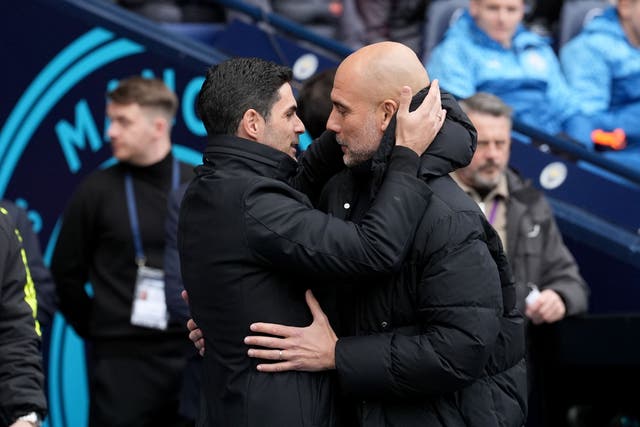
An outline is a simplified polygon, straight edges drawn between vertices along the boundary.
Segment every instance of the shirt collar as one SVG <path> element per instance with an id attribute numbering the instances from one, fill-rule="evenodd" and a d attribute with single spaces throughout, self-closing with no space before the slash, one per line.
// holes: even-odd
<path id="1" fill-rule="evenodd" d="M 454 171 L 451 175 L 454 180 L 462 189 L 464 191 L 477 202 L 487 202 L 493 200 L 497 198 L 501 198 L 506 201 L 509 197 L 508 185 L 507 184 L 506 174 L 502 174 L 496 187 L 493 189 L 483 198 L 480 195 L 475 189 L 463 183 Z"/>

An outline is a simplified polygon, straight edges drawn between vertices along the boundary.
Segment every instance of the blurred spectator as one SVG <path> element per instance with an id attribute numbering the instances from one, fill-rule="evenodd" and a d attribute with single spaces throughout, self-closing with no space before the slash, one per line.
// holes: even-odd
<path id="1" fill-rule="evenodd" d="M 14 226 L 14 221 L 5 208 L 0 207 L 0 426 L 21 427 L 39 426 L 47 407 L 43 389 L 43 378 L 39 339 L 40 333 L 36 315 L 36 306 L 35 291 L 22 245 L 20 232 Z"/>
<path id="2" fill-rule="evenodd" d="M 549 44 L 540 36 L 524 28 L 522 24 L 525 10 L 525 0 L 471 0 L 467 11 L 452 26 L 431 54 L 427 68 L 431 77 L 439 79 L 443 88 L 460 98 L 467 98 L 479 91 L 489 92 L 499 96 L 514 109 L 514 117 L 524 123 L 553 135 L 562 132 L 564 122 L 578 109 L 571 97 L 569 88 L 563 76 L 556 56 Z"/>
<path id="3" fill-rule="evenodd" d="M 563 47 L 561 54 L 562 67 L 573 92 L 572 96 L 577 100 L 580 107 L 580 114 L 568 121 L 567 132 L 588 147 L 593 148 L 592 131 L 599 129 L 606 132 L 611 132 L 618 128 L 622 129 L 626 135 L 626 149 L 616 152 L 607 152 L 606 156 L 625 164 L 637 170 L 640 165 L 640 0 L 619 0 L 616 7 L 611 7 L 588 23 L 580 34 Z"/>
<path id="4" fill-rule="evenodd" d="M 166 23 L 195 22 L 225 22 L 225 11 L 223 7 L 210 0 L 117 0 L 117 4 L 125 8 L 154 21 Z"/>
<path id="5" fill-rule="evenodd" d="M 508 167 L 511 142 L 511 109 L 496 96 L 486 93 L 479 93 L 459 103 L 478 131 L 477 149 L 469 166 L 454 172 L 453 177 L 458 183 L 480 206 L 502 240 L 517 285 L 517 303 L 521 311 L 535 324 L 556 322 L 568 316 L 586 312 L 588 304 L 588 289 L 570 252 L 564 244 L 549 205 L 542 193 Z M 540 371 L 529 356 L 529 381 L 531 390 L 530 409 L 530 420 L 538 420 L 542 417 L 538 391 Z"/>
<path id="6" fill-rule="evenodd" d="M 416 54 L 421 55 L 422 37 L 425 21 L 425 12 L 430 0 L 344 0 L 354 2 L 357 17 L 362 21 L 362 33 L 354 39 L 347 40 L 348 44 L 356 48 L 364 45 L 387 40 L 399 42 L 409 46 Z"/>
<path id="7" fill-rule="evenodd" d="M 106 169 L 98 170 L 85 179 L 74 194 L 65 212 L 51 267 L 56 282 L 60 308 L 66 319 L 89 344 L 88 361 L 90 400 L 89 418 L 91 426 L 142 425 L 182 426 L 185 421 L 178 416 L 178 393 L 181 376 L 190 350 L 184 339 L 185 326 L 168 320 L 165 303 L 163 266 L 165 245 L 164 231 L 168 193 L 193 176 L 192 166 L 181 163 L 172 155 L 170 132 L 178 105 L 177 96 L 160 80 L 135 76 L 121 81 L 116 89 L 108 94 L 107 115 L 110 120 L 108 134 L 116 164 Z M 91 282 L 93 297 L 86 292 L 85 284 Z"/>
<path id="8" fill-rule="evenodd" d="M 0 200 L 0 208 L 5 208 L 8 212 L 12 222 L 13 227 L 19 231 L 22 237 L 22 245 L 25 250 L 30 272 L 35 286 L 37 299 L 37 318 L 42 328 L 47 330 L 51 323 L 52 317 L 56 309 L 56 302 L 55 287 L 50 273 L 48 269 L 44 264 L 40 247 L 37 236 L 33 230 L 31 221 L 28 219 L 27 214 L 24 210 L 8 200 Z"/>
<path id="9" fill-rule="evenodd" d="M 486 93 L 480 93 L 459 102 L 478 131 L 478 145 L 470 165 L 455 172 L 453 178 L 477 201 L 500 236 L 507 253 L 516 281 L 519 286 L 520 306 L 533 323 L 551 323 L 573 314 L 583 313 L 587 310 L 588 288 L 579 273 L 577 264 L 563 242 L 550 207 L 543 194 L 508 167 L 511 142 L 511 108 L 494 95 Z M 525 297 L 530 290 L 539 290 L 536 302 L 525 307 Z"/>
<path id="10" fill-rule="evenodd" d="M 333 85 L 333 81 L 335 76 L 336 68 L 331 68 L 318 73 L 310 78 L 305 80 L 298 94 L 297 101 L 297 114 L 305 126 L 305 133 L 300 136 L 299 149 L 304 151 L 312 141 L 320 136 L 326 129 L 327 120 L 333 107 L 330 95 Z"/>
<path id="11" fill-rule="evenodd" d="M 344 7 L 343 0 L 307 0 L 303 1 L 295 0 L 245 0 L 245 2 L 260 7 L 263 11 L 275 13 L 280 15 L 303 26 L 307 29 L 321 36 L 334 39 L 341 39 L 341 23 Z"/>

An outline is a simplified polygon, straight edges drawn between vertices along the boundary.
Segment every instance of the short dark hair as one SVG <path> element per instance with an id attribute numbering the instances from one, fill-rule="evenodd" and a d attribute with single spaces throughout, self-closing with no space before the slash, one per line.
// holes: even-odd
<path id="1" fill-rule="evenodd" d="M 463 111 L 468 114 L 472 112 L 480 113 L 498 117 L 505 117 L 511 119 L 512 115 L 512 108 L 510 107 L 498 97 L 492 94 L 484 92 L 477 92 L 477 93 L 468 98 L 459 101 L 459 104 Z"/>
<path id="2" fill-rule="evenodd" d="M 311 137 L 316 138 L 320 136 L 324 131 L 333 106 L 330 96 L 336 72 L 336 68 L 331 68 L 316 74 L 304 82 L 299 92 L 297 113 Z"/>
<path id="3" fill-rule="evenodd" d="M 232 58 L 210 67 L 197 99 L 197 111 L 209 135 L 221 134 L 232 135 L 236 134 L 240 122 L 245 112 L 250 109 L 254 109 L 267 120 L 272 107 L 279 99 L 278 91 L 282 85 L 291 81 L 292 77 L 292 72 L 290 68 L 257 58 Z"/>
<path id="4" fill-rule="evenodd" d="M 107 98 L 112 102 L 123 105 L 138 104 L 142 107 L 152 108 L 157 109 L 167 115 L 167 119 L 171 119 L 175 116 L 178 106 L 178 99 L 175 93 L 167 87 L 162 80 L 153 78 L 146 78 L 139 76 L 133 76 L 128 78 L 121 80 L 116 88 L 107 94 Z"/>

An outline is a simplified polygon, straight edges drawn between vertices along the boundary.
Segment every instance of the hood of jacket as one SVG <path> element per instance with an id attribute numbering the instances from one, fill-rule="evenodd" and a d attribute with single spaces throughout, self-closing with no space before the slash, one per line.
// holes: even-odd
<path id="1" fill-rule="evenodd" d="M 595 17 L 586 24 L 583 29 L 583 32 L 589 34 L 593 33 L 606 34 L 610 35 L 616 38 L 626 39 L 626 36 L 622 27 L 616 8 L 612 6 L 606 9 L 601 15 Z"/>

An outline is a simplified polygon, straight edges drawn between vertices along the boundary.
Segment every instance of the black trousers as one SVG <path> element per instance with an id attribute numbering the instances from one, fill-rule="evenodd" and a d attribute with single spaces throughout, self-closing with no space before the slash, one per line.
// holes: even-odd
<path id="1" fill-rule="evenodd" d="M 155 427 L 159 426 L 182 427 L 190 425 L 178 413 L 180 384 L 187 357 L 178 355 L 159 355 L 155 354 L 131 356 L 103 356 L 93 353 L 90 355 L 89 372 L 90 402 L 89 427 Z"/>

